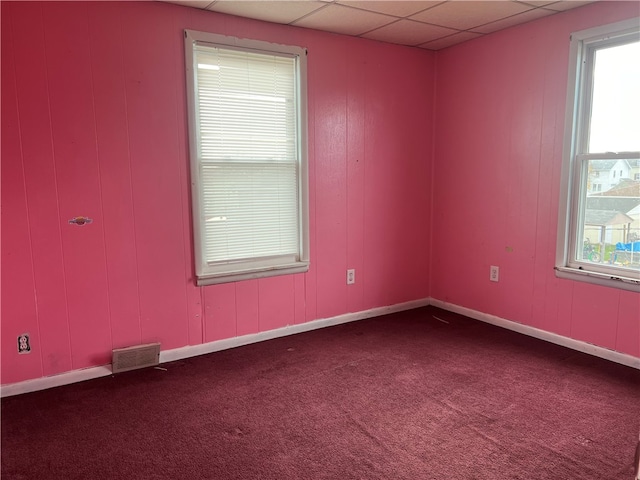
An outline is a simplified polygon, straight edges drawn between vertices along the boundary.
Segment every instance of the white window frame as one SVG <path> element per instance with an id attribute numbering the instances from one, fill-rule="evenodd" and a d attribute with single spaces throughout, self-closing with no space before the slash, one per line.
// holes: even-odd
<path id="1" fill-rule="evenodd" d="M 570 44 L 568 81 L 559 209 L 559 218 L 555 270 L 558 277 L 587 282 L 610 287 L 640 292 L 640 276 L 633 271 L 606 264 L 597 264 L 577 260 L 576 250 L 582 247 L 582 243 L 578 237 L 580 230 L 579 219 L 583 218 L 585 205 L 582 200 L 586 195 L 586 180 L 588 160 L 611 160 L 640 158 L 640 152 L 628 152 L 586 153 L 591 102 L 592 70 L 590 52 L 599 47 L 627 43 L 629 38 L 637 38 L 640 28 L 640 17 L 572 33 Z"/>
<path id="2" fill-rule="evenodd" d="M 281 275 L 307 272 L 309 268 L 309 224 L 307 130 L 307 84 L 306 49 L 301 47 L 282 45 L 259 41 L 190 30 L 185 30 L 185 51 L 189 129 L 189 142 L 191 173 L 192 207 L 194 230 L 194 250 L 196 281 L 197 285 L 208 285 Z M 207 263 L 205 256 L 205 228 L 202 208 L 203 202 L 203 189 L 200 172 L 202 163 L 199 157 L 199 125 L 195 101 L 196 69 L 194 51 L 196 43 L 231 49 L 291 57 L 295 58 L 297 70 L 297 139 L 298 173 L 299 250 L 295 258 L 282 258 L 276 262 L 272 259 L 250 259 L 240 262 L 230 262 L 226 265 L 213 267 Z"/>

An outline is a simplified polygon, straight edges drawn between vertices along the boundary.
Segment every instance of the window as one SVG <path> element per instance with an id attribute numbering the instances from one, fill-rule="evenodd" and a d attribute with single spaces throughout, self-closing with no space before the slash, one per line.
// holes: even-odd
<path id="1" fill-rule="evenodd" d="M 640 230 L 640 187 L 621 180 L 605 188 L 592 188 L 591 181 L 594 172 L 617 167 L 612 176 L 623 177 L 623 171 L 620 167 L 635 165 L 640 157 L 640 83 L 640 20 L 636 18 L 614 24 L 574 33 L 571 37 L 570 62 L 564 149 L 556 269 L 558 276 L 636 291 L 640 291 L 640 242 L 635 241 Z"/>
<path id="2" fill-rule="evenodd" d="M 299 48 L 186 30 L 185 41 L 192 191 L 192 206 L 194 222 L 195 266 L 198 285 L 228 282 L 268 276 L 306 272 L 309 264 L 308 215 L 308 189 L 306 139 L 306 50 Z"/>

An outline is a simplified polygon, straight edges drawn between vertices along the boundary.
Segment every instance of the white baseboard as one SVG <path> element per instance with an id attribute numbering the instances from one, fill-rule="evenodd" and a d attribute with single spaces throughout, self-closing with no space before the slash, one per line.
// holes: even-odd
<path id="1" fill-rule="evenodd" d="M 481 321 L 523 334 L 543 340 L 575 350 L 631 367 L 636 369 L 640 369 L 640 358 L 574 339 L 526 325 L 474 310 L 432 298 L 430 304 L 439 308 L 466 316 L 473 319 Z"/>
<path id="2" fill-rule="evenodd" d="M 429 305 L 430 299 L 426 298 L 393 305 L 375 308 L 358 312 L 345 314 L 329 318 L 321 319 L 295 325 L 291 325 L 273 330 L 196 345 L 161 351 L 160 356 L 160 364 L 186 358 L 202 355 L 241 346 L 331 326 L 422 307 Z M 111 365 L 106 365 L 67 372 L 50 376 L 0 386 L 0 396 L 5 397 L 42 390 L 110 375 L 112 374 Z"/>
<path id="3" fill-rule="evenodd" d="M 426 298 L 404 303 L 361 311 L 284 327 L 273 330 L 196 345 L 161 351 L 160 356 L 160 363 L 164 363 L 214 352 L 322 328 L 431 305 L 481 321 L 605 359 L 640 370 L 640 358 L 608 349 L 522 324 L 439 300 Z M 0 396 L 5 397 L 47 389 L 110 375 L 112 374 L 111 364 L 66 372 L 60 374 L 0 386 Z"/>
<path id="4" fill-rule="evenodd" d="M 272 339 L 305 332 L 336 325 L 398 312 L 427 306 L 431 303 L 429 298 L 416 300 L 390 306 L 380 307 L 358 312 L 345 314 L 329 318 L 316 320 L 300 324 L 292 325 L 268 331 L 231 338 L 198 345 L 184 347 L 160 352 L 160 362 L 163 363 L 233 348 Z"/>
<path id="5" fill-rule="evenodd" d="M 106 365 L 70 371 L 50 376 L 3 385 L 0 388 L 0 396 L 5 397 L 47 389 L 70 384 L 101 377 L 107 376 L 112 374 L 111 365 Z"/>

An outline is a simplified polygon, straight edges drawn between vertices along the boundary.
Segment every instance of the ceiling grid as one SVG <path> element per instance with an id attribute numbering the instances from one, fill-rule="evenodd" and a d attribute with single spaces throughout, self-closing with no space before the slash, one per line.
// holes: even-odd
<path id="1" fill-rule="evenodd" d="M 450 0 L 446 1 L 398 0 L 288 0 L 281 1 L 268 0 L 161 0 L 168 2 L 201 9 L 265 21 L 319 30 L 431 50 L 438 50 L 497 31 L 588 4 L 594 1 L 563 0 L 559 1 L 528 1 L 518 0 L 486 1 L 482 0 L 468 1 Z"/>

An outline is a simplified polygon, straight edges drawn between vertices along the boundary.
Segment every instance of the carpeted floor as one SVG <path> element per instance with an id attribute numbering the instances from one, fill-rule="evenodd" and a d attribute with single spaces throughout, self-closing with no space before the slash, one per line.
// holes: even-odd
<path id="1" fill-rule="evenodd" d="M 625 367 L 430 307 L 296 335 L 163 365 L 163 369 L 147 369 L 1 400 L 2 479 L 268 479 L 367 479 L 492 480 L 496 479 L 619 480 L 632 478 L 634 451 L 640 426 L 640 371 Z"/>

